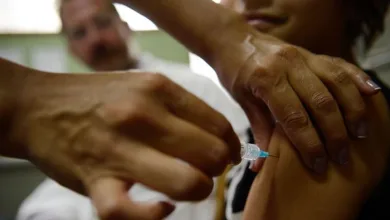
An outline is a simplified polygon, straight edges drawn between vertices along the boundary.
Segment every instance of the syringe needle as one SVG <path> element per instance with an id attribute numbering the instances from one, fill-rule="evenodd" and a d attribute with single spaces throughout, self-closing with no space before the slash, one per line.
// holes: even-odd
<path id="1" fill-rule="evenodd" d="M 267 152 L 260 149 L 257 145 L 243 142 L 241 142 L 241 155 L 243 159 L 249 160 L 251 161 L 256 160 L 259 158 L 265 158 L 270 157 L 279 158 L 278 156 L 272 155 L 271 155 Z"/>

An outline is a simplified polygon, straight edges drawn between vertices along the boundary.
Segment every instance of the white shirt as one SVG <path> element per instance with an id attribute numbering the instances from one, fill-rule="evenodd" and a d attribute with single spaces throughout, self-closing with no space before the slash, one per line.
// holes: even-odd
<path id="1" fill-rule="evenodd" d="M 140 57 L 139 69 L 147 71 L 161 73 L 199 98 L 216 110 L 222 113 L 232 124 L 233 128 L 240 138 L 244 138 L 249 124 L 244 112 L 235 101 L 231 98 L 219 87 L 209 79 L 194 73 L 188 67 L 184 65 L 158 59 L 148 54 L 145 54 Z M 89 199 L 61 186 L 51 179 L 47 179 L 37 187 L 34 191 L 23 203 L 20 208 L 16 220 L 93 220 L 97 219 L 96 213 Z M 176 209 L 166 220 L 213 220 L 215 216 L 215 196 L 214 192 L 206 200 L 197 203 L 179 202 L 175 202 Z M 160 193 L 147 188 L 140 184 L 135 184 L 129 192 L 133 200 L 140 201 L 157 201 L 168 200 L 173 203 L 168 197 Z"/>

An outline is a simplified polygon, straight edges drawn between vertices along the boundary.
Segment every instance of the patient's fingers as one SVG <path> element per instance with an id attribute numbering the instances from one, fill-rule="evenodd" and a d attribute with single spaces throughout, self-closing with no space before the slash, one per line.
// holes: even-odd
<path id="1" fill-rule="evenodd" d="M 103 220 L 152 220 L 163 219 L 173 211 L 175 207 L 167 202 L 147 203 L 143 203 L 131 201 L 128 195 L 128 185 L 123 181 L 110 177 L 103 177 L 95 180 L 89 187 L 89 194 L 97 210 L 99 217 Z"/>
<path id="2" fill-rule="evenodd" d="M 251 170 L 254 172 L 258 172 L 260 171 L 262 166 L 263 166 L 265 159 L 266 158 L 260 158 L 255 161 L 253 163 L 251 167 Z"/>
<path id="3" fill-rule="evenodd" d="M 273 131 L 269 145 L 266 149 L 268 149 L 267 150 L 271 156 L 267 158 L 260 158 L 255 161 L 252 165 L 250 169 L 254 172 L 259 172 L 264 164 L 264 163 L 266 159 L 273 160 L 278 159 L 279 157 L 279 139 L 281 135 L 284 136 L 285 136 L 283 129 L 277 124 L 274 130 Z"/>

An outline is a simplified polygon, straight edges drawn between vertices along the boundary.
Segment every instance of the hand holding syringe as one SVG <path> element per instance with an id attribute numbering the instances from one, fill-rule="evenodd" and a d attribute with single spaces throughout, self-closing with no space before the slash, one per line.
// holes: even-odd
<path id="1" fill-rule="evenodd" d="M 243 142 L 241 142 L 241 155 L 242 159 L 253 161 L 258 159 L 259 158 L 276 157 L 276 156 L 271 155 L 267 152 L 260 149 L 257 145 Z"/>

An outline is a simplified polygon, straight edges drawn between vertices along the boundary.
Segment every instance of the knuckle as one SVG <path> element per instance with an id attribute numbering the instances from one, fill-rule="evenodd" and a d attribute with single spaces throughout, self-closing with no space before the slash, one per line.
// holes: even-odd
<path id="1" fill-rule="evenodd" d="M 346 111 L 345 116 L 347 121 L 357 121 L 363 117 L 365 113 L 365 105 L 363 101 L 360 101 L 360 102 L 356 104 L 357 105 L 353 107 L 348 111 Z"/>
<path id="2" fill-rule="evenodd" d="M 133 99 L 132 102 L 132 104 L 128 106 L 127 107 L 123 115 L 123 118 L 121 122 L 125 121 L 129 124 L 135 124 L 135 125 L 146 120 L 148 118 L 148 114 L 147 112 L 148 106 L 145 100 L 139 99 Z"/>
<path id="3" fill-rule="evenodd" d="M 318 54 L 316 57 L 320 59 L 327 60 L 327 61 L 331 61 L 329 56 L 321 54 Z"/>
<path id="4" fill-rule="evenodd" d="M 160 73 L 155 73 L 151 74 L 145 74 L 144 78 L 145 82 L 144 80 L 145 89 L 148 91 L 153 92 L 163 91 L 166 87 L 170 85 L 171 81 L 165 76 Z"/>
<path id="5" fill-rule="evenodd" d="M 276 51 L 276 55 L 285 59 L 290 60 L 294 60 L 301 56 L 301 55 L 299 51 L 295 46 L 289 45 L 283 45 Z"/>
<path id="6" fill-rule="evenodd" d="M 345 63 L 347 62 L 343 59 L 338 57 L 328 57 L 328 60 L 329 58 L 331 62 L 335 64 L 340 65 L 344 63 Z"/>
<path id="7" fill-rule="evenodd" d="M 273 79 L 275 76 L 272 71 L 270 71 L 265 67 L 259 66 L 255 69 L 254 73 L 256 74 L 251 75 L 254 77 L 250 79 L 253 80 L 254 80 L 259 83 L 262 82 L 265 84 L 264 81 L 268 82 L 273 80 Z"/>
<path id="8" fill-rule="evenodd" d="M 329 141 L 333 143 L 342 143 L 348 140 L 348 136 L 347 136 L 346 132 L 340 132 L 336 131 L 338 132 L 331 132 L 329 135 Z M 336 147 L 339 145 L 333 145 L 335 144 L 329 146 Z"/>
<path id="9" fill-rule="evenodd" d="M 290 111 L 282 120 L 283 124 L 285 125 L 286 129 L 294 131 L 297 131 L 297 129 L 301 129 L 308 126 L 309 122 L 308 119 L 305 114 L 301 111 Z"/>
<path id="10" fill-rule="evenodd" d="M 272 71 L 273 68 L 271 66 L 269 69 L 265 67 L 258 67 L 255 72 L 250 79 L 248 83 L 250 85 L 250 89 L 252 93 L 255 97 L 265 97 L 271 93 L 275 89 L 280 88 L 284 88 L 285 82 L 285 74 L 280 74 L 279 71 Z"/>
<path id="11" fill-rule="evenodd" d="M 341 69 L 337 69 L 339 70 L 333 72 L 331 75 L 331 81 L 335 82 L 335 83 L 344 85 L 348 84 L 352 82 L 348 73 L 345 71 Z"/>
<path id="12" fill-rule="evenodd" d="M 146 111 L 149 107 L 145 98 L 143 97 L 139 97 L 135 94 L 128 98 L 130 101 L 121 102 L 119 103 L 117 102 L 103 105 L 98 109 L 96 111 L 96 116 L 103 121 L 110 127 L 116 127 L 120 126 L 125 122 L 135 123 L 141 121 L 147 117 L 147 111 Z"/>
<path id="13" fill-rule="evenodd" d="M 125 117 L 124 111 L 122 107 L 114 104 L 107 104 L 102 106 L 96 110 L 96 116 L 105 122 L 108 126 L 112 126 L 114 127 L 121 123 Z"/>
<path id="14" fill-rule="evenodd" d="M 315 110 L 320 110 L 327 113 L 334 112 L 337 108 L 337 104 L 336 102 L 331 95 L 326 94 L 322 93 L 315 93 L 312 97 L 312 103 Z"/>
<path id="15" fill-rule="evenodd" d="M 306 153 L 311 156 L 314 156 L 319 155 L 324 151 L 322 143 L 317 139 L 315 138 L 308 138 L 307 140 L 306 138 L 304 145 L 305 143 L 305 149 L 304 147 L 305 153 Z"/>
<path id="16" fill-rule="evenodd" d="M 226 137 L 226 136 L 231 134 L 232 130 L 232 126 L 231 125 L 228 121 L 222 114 L 218 113 L 218 116 L 215 117 L 215 122 L 214 120 L 215 128 L 214 127 L 215 132 L 214 133 L 219 137 Z"/>

